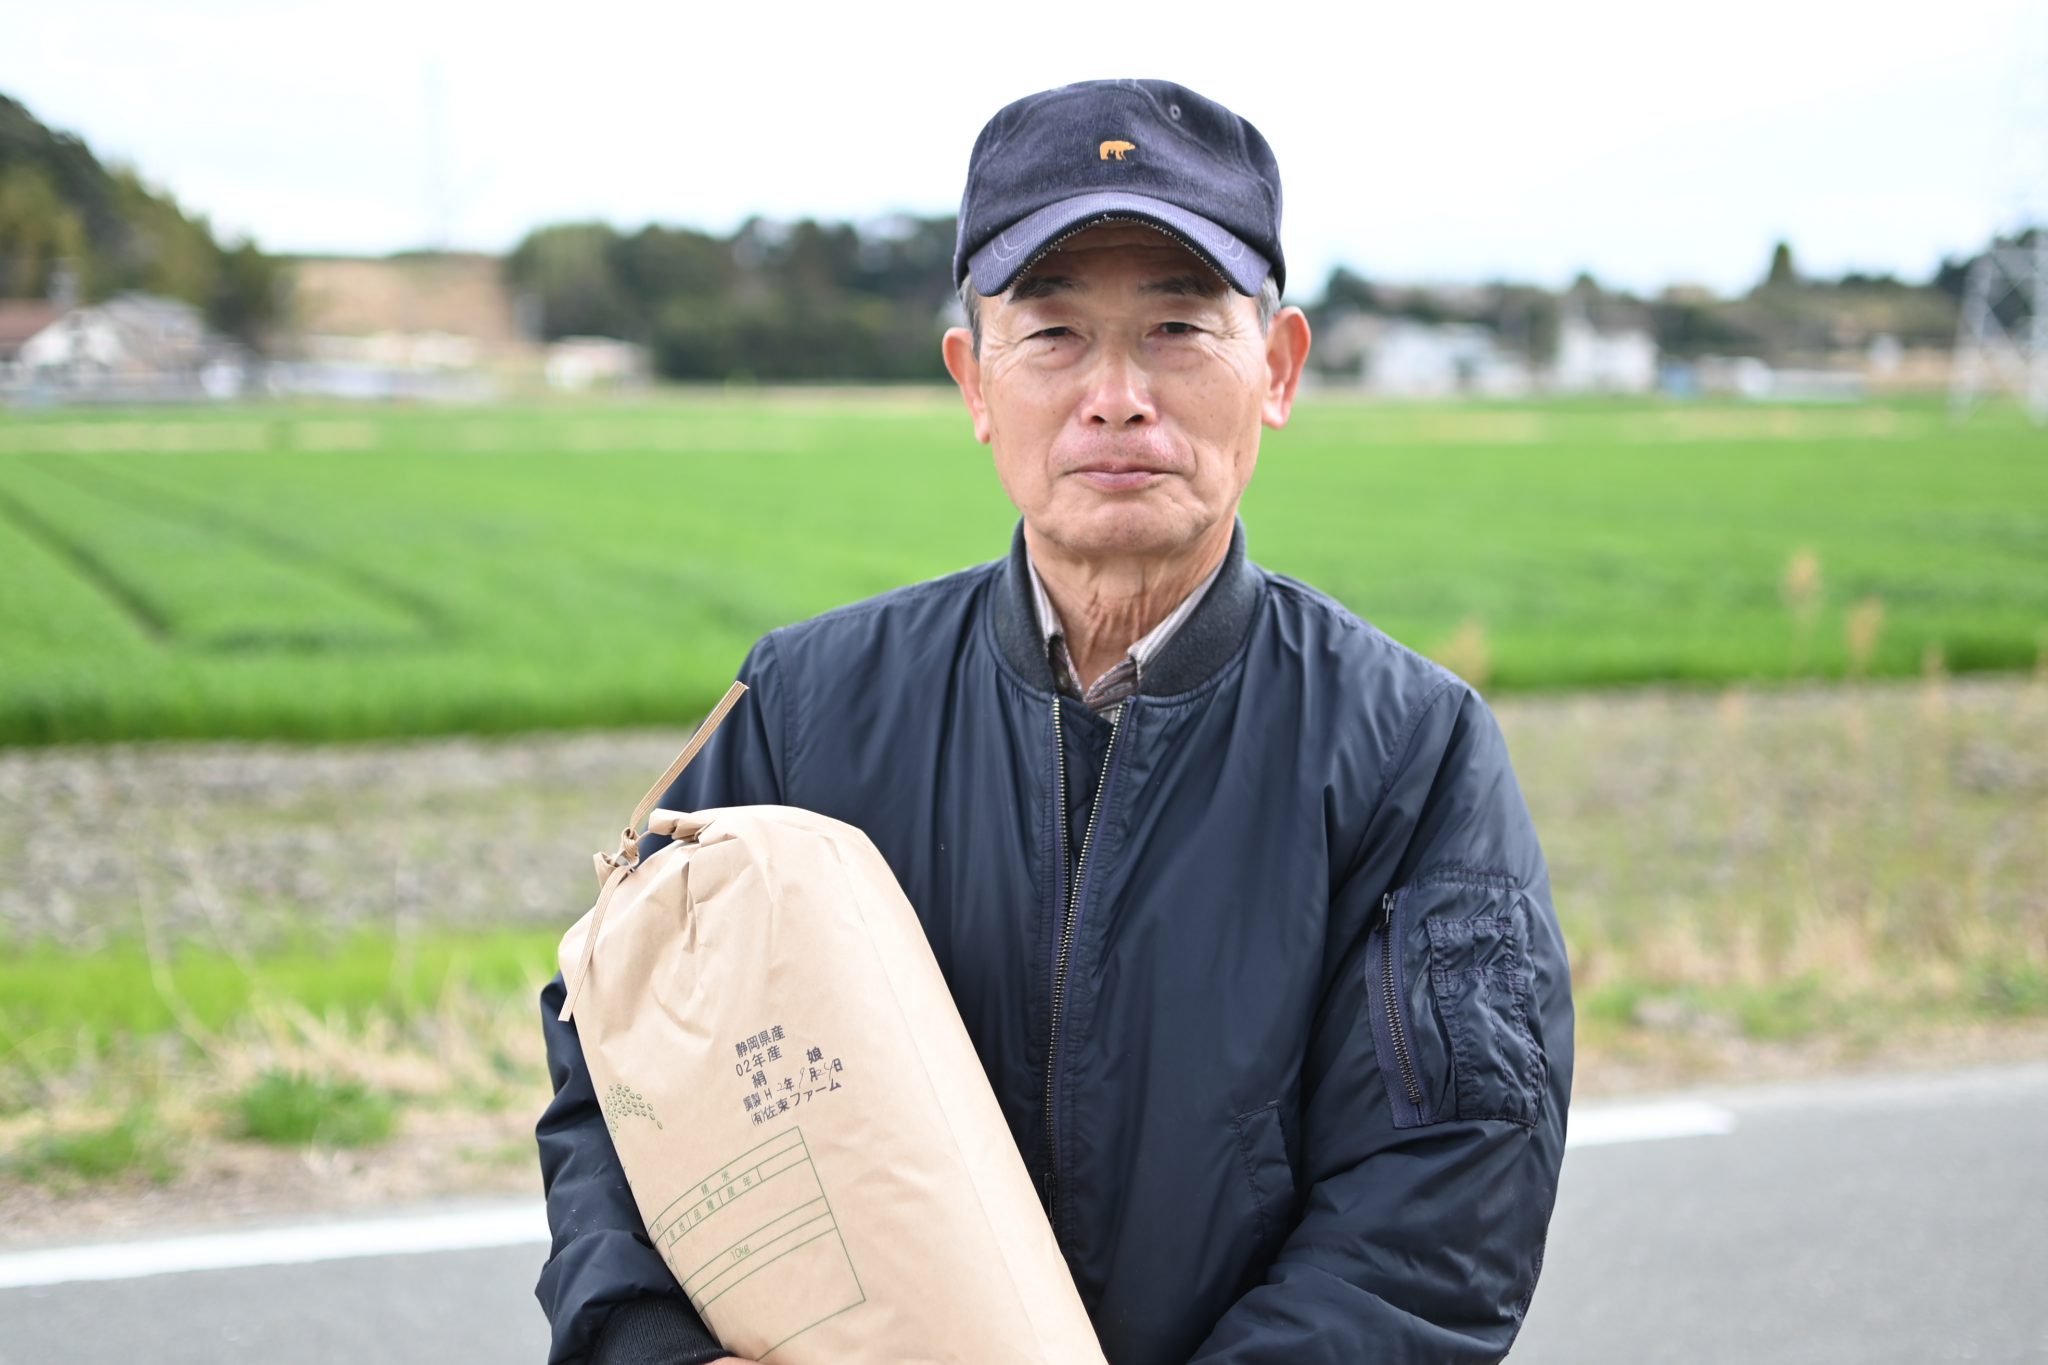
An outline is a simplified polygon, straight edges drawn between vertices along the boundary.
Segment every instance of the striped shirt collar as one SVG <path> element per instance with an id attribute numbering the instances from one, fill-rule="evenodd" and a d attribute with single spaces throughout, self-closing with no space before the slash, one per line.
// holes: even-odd
<path id="1" fill-rule="evenodd" d="M 1078 677 L 1065 641 L 1063 626 L 1027 549 L 1025 556 L 1038 623 L 1056 683 L 1062 692 L 1078 698 L 1095 710 L 1106 710 L 1138 692 L 1142 672 L 1194 612 L 1228 561 L 1227 553 L 1209 573 L 1163 620 L 1128 648 L 1126 658 L 1085 689 Z"/>

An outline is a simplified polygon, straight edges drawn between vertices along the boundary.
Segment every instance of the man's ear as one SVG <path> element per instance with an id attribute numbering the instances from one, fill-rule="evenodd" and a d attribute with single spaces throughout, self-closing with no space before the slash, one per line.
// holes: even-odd
<path id="1" fill-rule="evenodd" d="M 1311 345 L 1310 326 L 1300 307 L 1289 306 L 1279 310 L 1271 321 L 1266 340 L 1266 357 L 1268 368 L 1268 385 L 1262 407 L 1262 420 L 1266 426 L 1277 429 L 1286 426 Z"/>
<path id="2" fill-rule="evenodd" d="M 981 389 L 981 367 L 975 351 L 971 332 L 962 326 L 947 329 L 942 340 L 942 354 L 946 368 L 958 387 L 972 418 L 976 439 L 984 445 L 990 442 L 990 426 L 987 408 Z"/>

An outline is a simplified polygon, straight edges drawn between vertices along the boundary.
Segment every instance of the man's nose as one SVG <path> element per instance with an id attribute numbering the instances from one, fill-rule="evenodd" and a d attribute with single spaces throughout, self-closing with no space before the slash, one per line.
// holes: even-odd
<path id="1" fill-rule="evenodd" d="M 1100 357 L 1093 368 L 1082 414 L 1085 422 L 1092 426 L 1122 428 L 1144 425 L 1158 418 L 1145 371 L 1127 355 L 1111 352 Z"/>

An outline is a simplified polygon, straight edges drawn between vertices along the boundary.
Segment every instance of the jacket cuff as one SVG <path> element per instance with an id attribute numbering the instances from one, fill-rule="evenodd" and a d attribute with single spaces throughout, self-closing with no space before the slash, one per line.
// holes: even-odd
<path id="1" fill-rule="evenodd" d="M 591 1365 L 705 1365 L 731 1355 L 709 1332 L 687 1302 L 672 1297 L 645 1297 L 622 1302 L 607 1315 L 590 1354 Z"/>

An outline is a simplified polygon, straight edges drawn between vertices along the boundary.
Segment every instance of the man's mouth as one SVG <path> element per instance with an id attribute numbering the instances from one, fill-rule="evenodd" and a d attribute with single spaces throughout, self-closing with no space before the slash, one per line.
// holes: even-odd
<path id="1" fill-rule="evenodd" d="M 1103 491 L 1116 491 L 1140 488 L 1169 471 L 1135 461 L 1117 460 L 1104 460 L 1090 463 L 1072 471 L 1084 482 Z"/>

